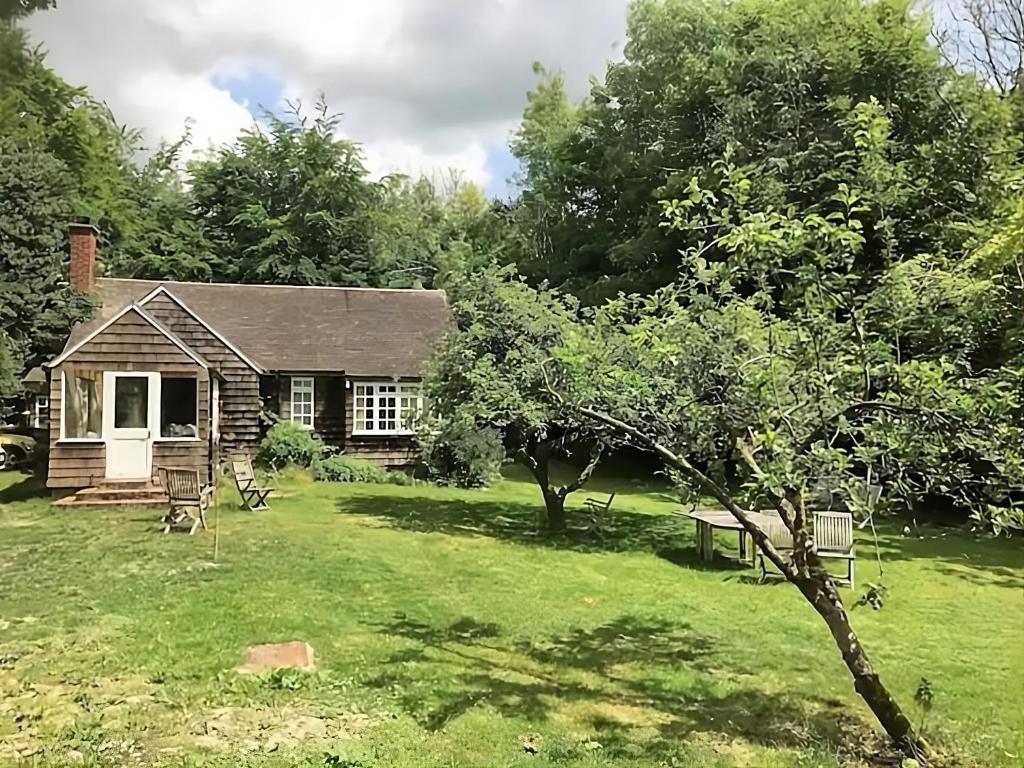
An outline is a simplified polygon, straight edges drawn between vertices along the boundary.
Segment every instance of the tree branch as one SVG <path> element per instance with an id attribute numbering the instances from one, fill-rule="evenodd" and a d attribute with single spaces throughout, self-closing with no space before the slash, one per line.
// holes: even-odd
<path id="1" fill-rule="evenodd" d="M 799 580 L 800 576 L 793 564 L 779 553 L 766 534 L 734 500 L 728 491 L 685 459 L 634 427 L 606 413 L 581 405 L 578 409 L 582 415 L 606 425 L 632 438 L 654 452 L 667 464 L 673 467 L 716 498 L 733 516 L 742 526 L 773 564 L 789 579 L 793 581 Z"/>
<path id="2" fill-rule="evenodd" d="M 603 454 L 605 447 L 603 441 L 596 441 L 591 451 L 590 460 L 588 464 L 584 467 L 575 480 L 565 485 L 558 490 L 558 495 L 564 499 L 567 495 L 578 490 L 588 481 L 598 465 Z"/>

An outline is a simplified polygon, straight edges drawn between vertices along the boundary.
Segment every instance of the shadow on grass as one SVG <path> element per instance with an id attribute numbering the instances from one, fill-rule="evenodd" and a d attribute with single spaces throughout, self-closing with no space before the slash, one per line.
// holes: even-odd
<path id="1" fill-rule="evenodd" d="M 957 530 L 928 527 L 921 529 L 923 534 L 906 536 L 888 531 L 879 534 L 879 550 L 883 562 L 906 560 L 928 560 L 930 567 L 944 575 L 967 580 L 980 586 L 995 586 L 1013 589 L 1024 589 L 1024 549 L 1019 538 L 999 538 L 988 536 L 977 536 Z M 866 542 L 863 547 L 858 546 L 858 558 L 874 559 L 874 545 Z"/>
<path id="2" fill-rule="evenodd" d="M 795 747 L 841 740 L 852 721 L 844 717 L 842 702 L 767 693 L 754 686 L 758 670 L 745 669 L 717 648 L 716 640 L 689 627 L 660 620 L 624 616 L 595 628 L 576 628 L 564 634 L 529 642 L 501 641 L 499 627 L 464 618 L 448 626 L 433 626 L 400 614 L 378 631 L 404 640 L 408 647 L 393 654 L 369 685 L 392 692 L 402 709 L 429 730 L 439 730 L 477 706 L 487 707 L 506 717 L 524 717 L 537 722 L 569 716 L 593 728 L 606 755 L 642 753 L 647 758 L 667 759 L 678 754 L 693 732 L 705 732 L 757 744 Z M 867 731 L 859 720 L 854 727 Z"/>
<path id="3" fill-rule="evenodd" d="M 43 479 L 34 475 L 28 475 L 8 486 L 0 488 L 0 503 L 13 503 L 25 501 L 37 498 L 48 498 L 48 492 Z"/>
<path id="4" fill-rule="evenodd" d="M 538 533 L 537 528 L 537 508 L 517 503 L 502 503 L 488 499 L 474 500 L 440 500 L 424 496 L 404 498 L 355 495 L 339 499 L 338 508 L 342 513 L 372 517 L 400 530 L 472 537 L 480 536 L 540 546 L 583 551 L 621 551 L 678 552 L 680 564 L 686 560 L 685 549 L 692 540 L 692 532 L 687 532 L 679 519 L 670 516 L 642 514 L 614 508 L 604 517 L 599 531 L 582 527 L 588 522 L 580 511 L 567 509 L 569 530 L 558 534 Z"/>

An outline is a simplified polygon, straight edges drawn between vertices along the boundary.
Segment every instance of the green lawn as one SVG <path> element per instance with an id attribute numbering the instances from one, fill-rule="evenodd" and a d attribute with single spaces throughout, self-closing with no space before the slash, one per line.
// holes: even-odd
<path id="1" fill-rule="evenodd" d="M 602 540 L 589 533 L 551 542 L 531 535 L 537 490 L 512 479 L 489 491 L 469 492 L 423 487 L 313 485 L 294 482 L 269 513 L 238 512 L 233 491 L 222 494 L 219 565 L 212 565 L 214 534 L 165 536 L 155 531 L 156 511 L 54 511 L 16 475 L 6 475 L 0 495 L 0 764 L 24 757 L 27 765 L 322 766 L 823 766 L 859 764 L 858 749 L 877 735 L 822 624 L 788 584 L 756 585 L 744 569 L 699 567 L 692 556 L 692 526 L 666 515 L 675 505 L 658 491 L 619 484 L 612 524 Z M 889 597 L 883 610 L 854 609 L 853 620 L 884 678 L 908 707 L 921 677 L 930 679 L 936 702 L 924 725 L 929 736 L 957 765 L 1020 766 L 1024 760 L 1024 558 L 1020 541 L 977 540 L 952 532 L 925 530 L 921 539 L 885 532 L 882 547 Z M 251 643 L 307 640 L 316 650 L 319 672 L 247 677 L 233 672 Z M 862 583 L 877 580 L 872 550 L 863 539 L 857 575 Z"/>

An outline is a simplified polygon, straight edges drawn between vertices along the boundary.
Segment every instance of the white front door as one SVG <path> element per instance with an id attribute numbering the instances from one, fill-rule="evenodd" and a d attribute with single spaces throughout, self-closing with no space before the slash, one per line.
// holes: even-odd
<path id="1" fill-rule="evenodd" d="M 118 479 L 142 479 L 152 477 L 152 441 L 159 419 L 160 378 L 158 373 L 116 372 L 106 372 L 104 376 L 103 433 L 106 446 L 106 477 Z"/>

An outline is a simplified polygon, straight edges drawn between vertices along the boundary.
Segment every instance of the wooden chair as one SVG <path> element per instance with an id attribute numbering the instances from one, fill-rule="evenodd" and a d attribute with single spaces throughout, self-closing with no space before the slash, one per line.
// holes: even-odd
<path id="1" fill-rule="evenodd" d="M 214 490 L 212 486 L 201 482 L 199 470 L 180 468 L 158 468 L 161 483 L 169 499 L 169 509 L 163 520 L 165 525 L 164 533 L 169 533 L 172 527 L 179 526 L 186 522 L 192 522 L 189 532 L 191 536 L 200 525 L 206 530 L 206 511 L 210 504 Z"/>
<path id="2" fill-rule="evenodd" d="M 271 494 L 271 488 L 261 488 L 253 470 L 251 460 L 247 457 L 231 460 L 232 472 L 236 487 L 241 497 L 243 505 L 251 511 L 256 511 L 268 509 L 267 497 Z"/>
<path id="3" fill-rule="evenodd" d="M 763 528 L 769 540 L 778 552 L 782 554 L 791 553 L 794 547 L 792 534 L 780 517 L 766 515 L 763 524 Z M 762 551 L 758 550 L 758 560 L 761 571 L 760 581 L 765 582 L 769 576 L 781 576 L 782 574 L 776 571 L 769 572 L 768 567 L 769 562 Z"/>
<path id="4" fill-rule="evenodd" d="M 604 532 L 604 517 L 609 510 L 616 493 L 612 493 L 604 500 L 593 497 L 589 497 L 583 502 L 589 519 L 586 527 L 586 531 L 597 534 L 599 536 L 603 536 Z"/>
<path id="5" fill-rule="evenodd" d="M 836 559 L 845 561 L 847 565 L 847 575 L 836 579 L 841 583 L 846 583 L 852 589 L 854 585 L 854 570 L 855 558 L 853 534 L 853 515 L 847 512 L 838 512 L 816 511 L 814 515 L 814 536 L 818 555 L 823 559 Z"/>

